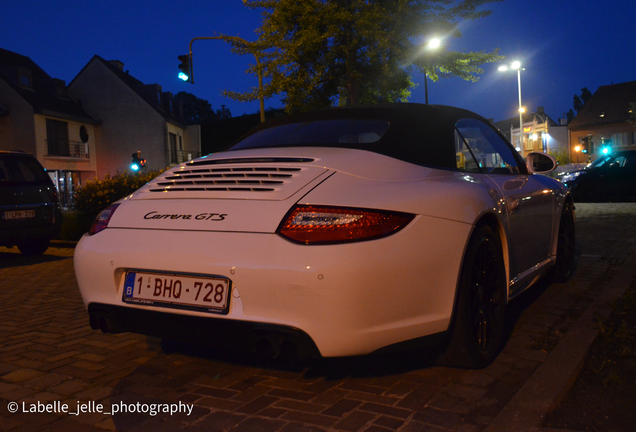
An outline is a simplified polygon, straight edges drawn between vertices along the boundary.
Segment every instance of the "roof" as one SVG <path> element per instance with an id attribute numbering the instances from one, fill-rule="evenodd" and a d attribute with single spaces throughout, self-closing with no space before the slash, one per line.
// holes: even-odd
<path id="1" fill-rule="evenodd" d="M 608 85 L 599 87 L 570 123 L 567 127 L 571 130 L 583 129 L 588 127 L 627 122 L 629 115 L 629 104 L 636 101 L 636 80 L 624 83 Z"/>
<path id="2" fill-rule="evenodd" d="M 64 94 L 65 88 L 63 81 L 54 79 L 28 57 L 0 48 L 0 78 L 15 90 L 33 109 L 35 113 L 84 122 L 91 124 L 99 123 L 77 104 Z M 31 86 L 27 88 L 18 84 L 20 70 L 30 72 L 31 80 Z M 62 92 L 55 91 L 61 87 Z"/>
<path id="3" fill-rule="evenodd" d="M 551 127 L 559 125 L 545 113 L 541 114 L 531 112 L 527 112 L 522 115 L 523 119 L 523 123 L 527 123 L 532 122 L 535 117 L 539 124 L 543 124 L 547 119 L 548 125 Z M 519 116 L 493 123 L 496 127 L 501 131 L 505 133 L 510 131 L 510 129 L 519 129 Z"/>
<path id="4" fill-rule="evenodd" d="M 228 150 L 236 150 L 273 145 L 278 146 L 276 139 L 277 132 L 267 129 L 301 123 L 309 126 L 304 133 L 316 133 L 312 138 L 315 146 L 358 148 L 386 155 L 391 157 L 420 165 L 452 169 L 456 168 L 455 125 L 460 119 L 471 118 L 478 119 L 487 124 L 491 124 L 488 120 L 470 111 L 459 108 L 439 105 L 429 105 L 410 103 L 396 103 L 392 104 L 381 104 L 363 107 L 342 107 L 278 118 L 261 124 L 253 129 Z M 339 131 L 337 122 L 343 120 L 360 120 L 385 122 L 389 126 L 378 140 L 367 142 L 330 140 L 333 131 Z M 279 136 L 285 136 L 286 129 L 282 129 Z M 320 125 L 324 121 L 333 123 L 329 125 Z M 291 143 L 282 146 L 294 146 L 299 144 Z M 314 126 L 310 126 L 315 122 L 319 122 Z M 324 135 L 320 130 L 327 131 Z M 308 144 L 303 140 L 303 146 Z"/>
<path id="5" fill-rule="evenodd" d="M 180 126 L 184 126 L 184 120 L 174 115 L 153 103 L 149 100 L 155 100 L 154 97 L 155 93 L 152 94 L 152 98 L 149 97 L 148 87 L 155 84 L 148 85 L 137 79 L 131 75 L 126 71 L 123 70 L 123 63 L 119 61 L 108 61 L 96 54 L 69 84 L 70 87 L 73 82 L 87 68 L 89 64 L 96 60 L 109 70 L 133 91 L 139 95 L 144 101 L 164 118 L 180 125 Z M 116 66 L 113 62 L 119 64 L 121 67 Z"/>

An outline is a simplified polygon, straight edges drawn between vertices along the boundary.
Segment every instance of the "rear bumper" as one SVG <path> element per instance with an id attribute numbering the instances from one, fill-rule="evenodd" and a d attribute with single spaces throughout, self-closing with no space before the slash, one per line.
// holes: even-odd
<path id="1" fill-rule="evenodd" d="M 93 329 L 109 333 L 131 332 L 151 336 L 229 348 L 249 350 L 267 358 L 281 358 L 294 359 L 317 358 L 321 355 L 312 339 L 304 332 L 296 328 L 282 325 L 267 324 L 245 321 L 207 317 L 180 315 L 151 310 L 135 309 L 129 307 L 95 303 L 90 303 L 88 307 L 90 324 Z"/>
<path id="2" fill-rule="evenodd" d="M 223 336 L 218 329 L 228 324 L 234 334 L 239 330 L 238 340 L 250 339 L 254 329 L 277 329 L 274 333 L 307 335 L 324 358 L 367 354 L 393 344 L 445 331 L 450 323 L 461 257 L 470 226 L 440 219 L 420 217 L 400 232 L 379 240 L 341 245 L 307 246 L 293 244 L 274 234 L 122 229 L 109 228 L 93 236 L 84 236 L 77 246 L 74 255 L 77 280 L 85 305 L 91 310 L 101 309 L 112 315 L 113 329 L 167 337 L 171 326 L 187 328 L 187 332 L 175 332 L 179 339 L 188 338 L 190 331 L 209 339 Z M 173 272 L 179 274 L 215 275 L 229 278 L 232 283 L 232 297 L 227 315 L 123 303 L 122 297 L 126 269 Z M 93 326 L 101 329 L 101 324 L 93 318 Z M 147 316 L 152 324 L 143 324 Z M 183 325 L 181 321 L 195 324 Z"/>

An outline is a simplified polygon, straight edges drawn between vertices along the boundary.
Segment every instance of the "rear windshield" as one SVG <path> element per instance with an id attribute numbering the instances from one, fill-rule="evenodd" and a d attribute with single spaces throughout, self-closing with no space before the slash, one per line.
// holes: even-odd
<path id="1" fill-rule="evenodd" d="M 297 146 L 335 146 L 365 148 L 365 144 L 375 143 L 381 139 L 389 128 L 390 122 L 382 120 L 358 119 L 331 119 L 327 120 L 319 120 L 288 124 L 262 130 L 247 137 L 232 147 L 232 150 L 255 148 Z"/>
<path id="2" fill-rule="evenodd" d="M 5 184 L 14 184 L 35 183 L 46 182 L 50 181 L 49 177 L 40 164 L 35 159 L 28 157 L 16 156 L 4 157 L 0 157 L 0 185 Z"/>

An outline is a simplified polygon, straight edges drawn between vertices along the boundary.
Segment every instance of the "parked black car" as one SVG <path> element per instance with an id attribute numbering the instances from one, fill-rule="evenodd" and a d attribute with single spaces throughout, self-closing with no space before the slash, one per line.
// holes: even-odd
<path id="1" fill-rule="evenodd" d="M 60 233 L 62 216 L 58 196 L 54 185 L 49 176 L 36 158 L 26 153 L 18 152 L 0 151 L 0 246 L 12 247 L 17 246 L 24 255 L 38 255 L 44 253 L 48 247 L 51 239 Z"/>
<path id="2" fill-rule="evenodd" d="M 573 198 L 577 201 L 599 202 L 606 201 L 636 201 L 636 151 L 622 151 L 601 156 L 585 168 L 564 174 L 560 180 L 570 188 Z"/>

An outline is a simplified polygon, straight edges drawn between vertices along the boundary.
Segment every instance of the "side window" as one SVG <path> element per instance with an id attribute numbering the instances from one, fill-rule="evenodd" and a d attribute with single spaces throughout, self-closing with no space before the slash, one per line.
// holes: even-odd
<path id="1" fill-rule="evenodd" d="M 625 166 L 626 161 L 626 157 L 624 156 L 619 156 L 613 161 L 612 162 L 610 165 L 611 168 L 621 168 Z"/>
<path id="2" fill-rule="evenodd" d="M 458 121 L 456 125 L 456 136 L 457 168 L 465 171 L 501 174 L 520 174 L 519 159 L 514 155 L 514 150 L 489 126 L 480 120 L 468 118 Z"/>
<path id="3" fill-rule="evenodd" d="M 475 172 L 482 172 L 475 158 L 463 137 L 458 130 L 455 130 L 455 138 L 456 160 L 456 168 L 462 171 Z"/>
<path id="4" fill-rule="evenodd" d="M 0 182 L 29 183 L 34 183 L 46 181 L 49 179 L 48 175 L 35 159 L 25 157 L 12 158 L 14 157 L 4 160 L 0 160 Z"/>

